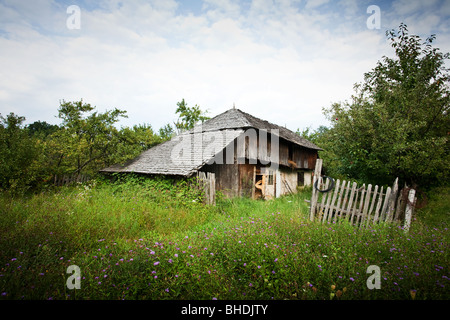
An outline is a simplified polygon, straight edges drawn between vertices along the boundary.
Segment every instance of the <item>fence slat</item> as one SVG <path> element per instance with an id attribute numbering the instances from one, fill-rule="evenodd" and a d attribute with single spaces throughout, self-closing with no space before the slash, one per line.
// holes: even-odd
<path id="1" fill-rule="evenodd" d="M 399 193 L 397 177 L 392 187 L 387 187 L 385 193 L 383 186 L 368 184 L 367 189 L 365 184 L 358 188 L 357 183 L 353 181 L 351 189 L 350 186 L 351 182 L 337 179 L 333 191 L 322 193 L 314 189 L 311 201 L 311 208 L 315 207 L 310 213 L 310 219 L 313 220 L 316 214 L 323 223 L 332 221 L 339 223 L 343 220 L 345 220 L 356 226 L 368 226 L 372 223 L 390 222 L 404 219 L 404 227 L 407 232 L 409 229 L 414 208 L 415 196 L 415 190 L 411 189 L 402 189 Z M 329 187 L 329 179 L 324 183 L 322 176 L 316 178 L 318 189 L 322 189 L 324 184 L 326 189 Z M 408 201 L 406 197 L 403 190 L 410 190 L 408 196 Z"/>
<path id="2" fill-rule="evenodd" d="M 377 223 L 379 217 L 380 209 L 382 204 L 383 196 L 383 187 L 382 185 L 378 199 L 377 204 L 374 215 L 373 222 L 374 224 Z"/>
<path id="3" fill-rule="evenodd" d="M 332 200 L 328 211 L 327 212 L 327 221 L 330 222 L 331 222 L 331 216 L 332 218 L 334 208 L 335 208 L 334 204 L 336 200 L 338 193 L 338 192 L 340 185 L 340 181 L 338 178 L 336 181 L 336 185 L 334 191 Z"/>
<path id="4" fill-rule="evenodd" d="M 408 232 L 410 227 L 412 214 L 413 210 L 413 206 L 415 197 L 415 191 L 414 189 L 410 189 L 408 196 L 408 200 L 406 205 L 405 216 L 404 231 L 407 232 Z"/>
<path id="5" fill-rule="evenodd" d="M 358 210 L 357 213 L 355 224 L 358 225 L 359 225 L 360 221 L 361 221 L 363 209 L 364 201 L 366 193 L 366 188 L 364 183 L 361 192 L 361 197 Z"/>
<path id="6" fill-rule="evenodd" d="M 392 188 L 391 195 L 389 201 L 386 220 L 387 221 L 391 222 L 394 215 L 396 205 L 396 201 L 398 190 L 398 179 L 397 177 Z"/>
<path id="7" fill-rule="evenodd" d="M 312 196 L 311 203 L 310 220 L 313 222 L 317 204 L 318 193 L 319 193 L 314 187 L 315 183 L 319 178 L 321 173 L 322 167 L 322 159 L 317 159 L 314 173 L 313 182 Z"/>
<path id="8" fill-rule="evenodd" d="M 341 219 L 343 219 L 347 213 L 346 208 L 346 204 L 347 206 L 349 199 L 348 201 L 348 197 L 350 190 L 350 181 L 348 181 L 346 186 L 345 189 L 345 193 L 341 207 L 342 207 L 341 213 L 339 217 Z"/>
<path id="9" fill-rule="evenodd" d="M 319 213 L 319 221 L 322 218 L 324 211 L 325 202 L 327 198 L 330 193 L 331 192 L 327 192 L 322 194 L 321 205 L 320 203 L 318 211 Z M 329 179 L 326 179 L 326 183 L 325 184 L 324 189 L 327 189 L 329 185 Z M 321 177 L 320 183 L 321 182 L 323 182 Z"/>
<path id="10" fill-rule="evenodd" d="M 355 215 L 357 220 L 357 205 L 360 191 L 358 188 L 356 191 L 352 213 L 350 221 L 351 225 L 352 224 L 354 223 Z"/>
<path id="11" fill-rule="evenodd" d="M 380 221 L 382 222 L 386 221 L 387 214 L 386 213 L 388 205 L 391 195 L 391 187 L 389 187 L 386 189 L 386 193 L 385 197 L 384 202 L 380 216 Z"/>
<path id="12" fill-rule="evenodd" d="M 340 209 L 341 207 L 341 203 L 344 192 L 344 190 L 346 186 L 346 182 L 345 179 L 342 183 L 341 189 L 339 193 L 338 201 L 336 207 L 335 213 L 334 216 L 333 221 L 337 221 L 339 215 L 341 211 Z"/>
<path id="13" fill-rule="evenodd" d="M 370 184 L 369 183 L 364 204 L 363 212 L 362 212 L 360 224 L 363 224 L 365 220 L 367 217 L 368 206 L 370 201 L 371 195 L 371 193 L 372 185 Z"/>
<path id="14" fill-rule="evenodd" d="M 323 217 L 322 222 L 325 222 L 327 218 L 327 214 L 331 205 L 331 202 L 333 193 L 331 190 L 329 193 L 328 191 L 326 198 L 327 198 L 325 207 L 323 213 Z"/>
<path id="15" fill-rule="evenodd" d="M 378 189 L 378 185 L 375 185 L 375 186 L 372 197 L 369 210 L 368 211 L 366 221 L 367 221 L 366 224 L 368 226 L 370 222 L 371 215 L 376 201 Z"/>
<path id="16" fill-rule="evenodd" d="M 353 182 L 351 191 L 350 196 L 350 197 L 347 208 L 347 215 L 346 219 L 349 220 L 350 220 L 352 212 L 353 212 L 352 208 L 353 200 L 355 194 L 356 186 L 357 188 L 357 183 L 355 182 Z"/>

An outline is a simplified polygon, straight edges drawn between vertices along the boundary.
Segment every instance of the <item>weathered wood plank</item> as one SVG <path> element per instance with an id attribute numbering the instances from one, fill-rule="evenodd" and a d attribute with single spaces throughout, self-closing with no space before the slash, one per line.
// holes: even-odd
<path id="1" fill-rule="evenodd" d="M 344 192 L 344 190 L 346 186 L 346 180 L 342 181 L 342 185 L 340 190 L 339 193 L 338 201 L 335 210 L 335 212 L 333 220 L 334 221 L 336 222 L 338 218 L 341 211 L 341 205 L 342 199 Z"/>
<path id="2" fill-rule="evenodd" d="M 322 194 L 321 204 L 319 206 L 318 210 L 319 216 L 318 214 L 319 222 L 323 214 L 325 204 L 325 202 L 327 198 L 330 193 L 328 192 Z M 326 180 L 325 184 L 324 189 L 327 189 L 329 185 L 329 179 L 326 179 Z M 322 182 L 322 176 L 321 179 L 319 182 Z"/>
<path id="3" fill-rule="evenodd" d="M 313 221 L 316 210 L 318 194 L 318 192 L 314 187 L 315 182 L 318 180 L 321 174 L 322 166 L 322 159 L 317 159 L 314 174 L 313 181 L 312 196 L 311 205 L 310 216 L 310 220 Z"/>
<path id="4" fill-rule="evenodd" d="M 336 181 L 335 189 L 333 193 L 333 197 L 330 205 L 328 209 L 329 209 L 326 213 L 328 222 L 331 222 L 331 218 L 333 214 L 333 210 L 335 209 L 334 203 L 335 204 L 339 190 L 340 185 L 340 181 L 338 178 Z"/>
<path id="5" fill-rule="evenodd" d="M 380 192 L 378 199 L 378 200 L 374 215 L 373 222 L 375 225 L 378 222 L 381 206 L 382 205 L 382 201 L 384 196 L 383 191 L 384 187 L 382 185 Z"/>
<path id="6" fill-rule="evenodd" d="M 353 182 L 349 200 L 347 207 L 347 215 L 346 220 L 350 220 L 352 212 L 353 212 L 352 208 L 353 200 L 354 198 L 357 185 L 357 183 L 355 182 Z"/>
<path id="7" fill-rule="evenodd" d="M 390 199 L 391 195 L 391 187 L 388 187 L 386 190 L 386 194 L 384 200 L 384 202 L 380 216 L 380 221 L 382 222 L 386 221 L 387 213 L 386 213 Z"/>
<path id="8" fill-rule="evenodd" d="M 373 195 L 371 196 L 371 200 L 370 207 L 368 211 L 366 221 L 366 225 L 368 226 L 370 222 L 371 216 L 372 210 L 373 212 L 374 205 L 376 201 L 378 189 L 378 185 L 375 185 L 374 192 L 373 190 Z"/>
<path id="9" fill-rule="evenodd" d="M 350 223 L 353 224 L 355 220 L 355 217 L 357 217 L 357 206 L 358 200 L 360 196 L 360 189 L 356 189 L 355 192 L 354 204 L 353 205 L 352 212 L 351 216 Z"/>
<path id="10" fill-rule="evenodd" d="M 392 219 L 394 215 L 396 205 L 396 201 L 398 190 L 398 178 L 396 178 L 395 182 L 394 182 L 390 197 L 388 206 L 387 213 L 386 221 L 392 221 Z"/>
<path id="11" fill-rule="evenodd" d="M 348 201 L 348 197 L 350 190 L 350 182 L 349 180 L 345 186 L 345 193 L 341 206 L 342 208 L 339 219 L 344 219 L 347 213 L 346 208 L 347 205 L 349 200 Z"/>
<path id="12" fill-rule="evenodd" d="M 410 189 L 408 196 L 408 201 L 406 205 L 405 214 L 404 231 L 407 232 L 409 231 L 411 223 L 412 214 L 413 210 L 413 206 L 415 197 L 415 193 L 416 191 L 414 189 Z"/>
<path id="13" fill-rule="evenodd" d="M 333 192 L 329 191 L 327 194 L 326 204 L 324 209 L 323 212 L 322 222 L 325 222 L 327 218 L 327 214 L 331 205 L 332 195 L 333 197 Z M 336 184 L 335 187 L 336 189 Z"/>
<path id="14" fill-rule="evenodd" d="M 355 224 L 357 225 L 360 223 L 363 210 L 364 203 L 366 192 L 366 188 L 364 183 L 363 186 L 361 190 L 361 196 L 358 209 L 356 213 L 356 219 Z"/>
<path id="15" fill-rule="evenodd" d="M 364 206 L 363 211 L 361 216 L 361 220 L 360 222 L 362 225 L 367 217 L 368 208 L 371 197 L 371 193 L 372 185 L 370 184 L 369 183 L 368 187 L 365 200 L 364 202 Z"/>

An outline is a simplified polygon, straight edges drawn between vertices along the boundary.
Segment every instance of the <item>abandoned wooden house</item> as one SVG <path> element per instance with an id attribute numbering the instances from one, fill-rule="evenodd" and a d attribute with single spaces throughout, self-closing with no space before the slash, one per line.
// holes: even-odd
<path id="1" fill-rule="evenodd" d="M 288 129 L 257 118 L 238 109 L 233 108 L 210 119 L 188 131 L 182 133 L 165 142 L 145 151 L 135 158 L 122 165 L 119 164 L 100 170 L 105 173 L 136 173 L 150 175 L 163 175 L 183 178 L 192 177 L 202 172 L 215 173 L 215 189 L 220 191 L 227 197 L 242 196 L 269 199 L 288 193 L 295 193 L 298 186 L 312 185 L 312 175 L 320 148 Z"/>

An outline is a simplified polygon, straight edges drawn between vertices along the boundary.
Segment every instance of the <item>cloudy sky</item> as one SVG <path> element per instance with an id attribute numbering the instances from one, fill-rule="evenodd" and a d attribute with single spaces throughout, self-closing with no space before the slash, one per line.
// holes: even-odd
<path id="1" fill-rule="evenodd" d="M 102 1 L 0 0 L 0 113 L 4 116 L 12 112 L 26 117 L 26 124 L 39 120 L 58 124 L 57 109 L 61 100 L 76 101 L 82 99 L 102 111 L 118 108 L 127 111 L 128 117 L 118 125 L 151 124 L 155 130 L 176 120 L 176 103 L 184 98 L 189 106 L 198 105 L 212 117 L 234 107 L 292 130 L 329 124 L 321 110 L 333 103 L 350 99 L 354 84 L 363 80 L 363 74 L 371 70 L 382 56 L 394 56 L 384 33 L 406 22 L 410 32 L 424 38 L 436 33 L 435 47 L 450 53 L 450 1 L 429 0 L 425 1 L 289 0 L 122 0 Z"/>

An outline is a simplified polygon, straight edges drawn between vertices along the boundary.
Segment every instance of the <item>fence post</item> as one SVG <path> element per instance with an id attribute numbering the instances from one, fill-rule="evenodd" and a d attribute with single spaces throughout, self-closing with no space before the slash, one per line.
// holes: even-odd
<path id="1" fill-rule="evenodd" d="M 315 211 L 317 203 L 318 196 L 318 192 L 317 189 L 316 191 L 314 186 L 316 182 L 320 178 L 322 167 L 322 159 L 317 159 L 316 162 L 313 180 L 312 196 L 311 200 L 310 215 L 310 220 L 313 221 L 314 219 Z"/>
<path id="2" fill-rule="evenodd" d="M 396 204 L 398 189 L 398 178 L 396 178 L 396 179 L 393 186 L 391 195 L 389 201 L 387 212 L 386 220 L 384 221 L 392 221 L 396 208 Z"/>
<path id="3" fill-rule="evenodd" d="M 405 216 L 404 231 L 407 232 L 408 232 L 411 224 L 411 221 L 413 209 L 415 195 L 415 191 L 414 189 L 410 189 L 408 196 L 407 204 L 406 205 Z"/>

